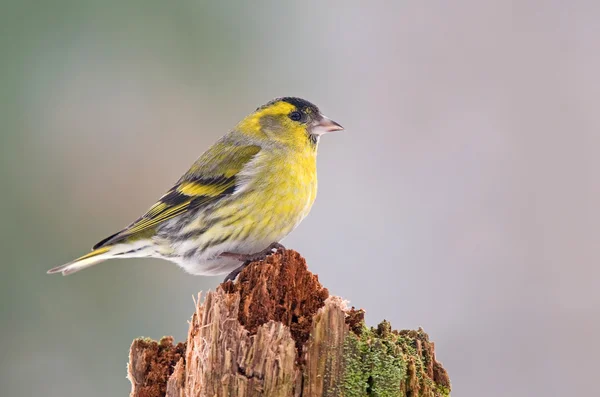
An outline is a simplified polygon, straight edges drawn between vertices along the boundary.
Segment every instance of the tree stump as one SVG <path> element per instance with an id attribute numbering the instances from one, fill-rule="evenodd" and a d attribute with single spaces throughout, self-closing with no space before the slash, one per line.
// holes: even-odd
<path id="1" fill-rule="evenodd" d="M 348 308 L 345 301 L 330 294 L 308 270 L 305 261 L 296 251 L 280 250 L 264 260 L 250 264 L 241 272 L 236 281 L 223 283 L 213 292 L 208 292 L 202 301 L 200 294 L 190 323 L 187 341 L 174 345 L 172 337 L 166 337 L 158 342 L 147 339 L 136 339 L 131 346 L 128 369 L 132 397 L 229 397 L 305 397 L 422 396 L 433 397 L 450 396 L 450 383 L 447 373 L 435 358 L 434 345 L 422 329 L 415 331 L 394 331 L 386 320 L 376 328 L 367 328 L 364 323 L 364 311 Z"/>

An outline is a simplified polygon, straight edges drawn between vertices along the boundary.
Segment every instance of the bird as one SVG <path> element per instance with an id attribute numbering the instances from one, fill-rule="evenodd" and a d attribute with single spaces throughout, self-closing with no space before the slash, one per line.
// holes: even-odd
<path id="1" fill-rule="evenodd" d="M 97 243 L 90 252 L 66 264 L 50 269 L 48 273 L 72 274 L 109 259 L 150 257 L 164 259 L 173 262 L 190 274 L 209 276 L 228 274 L 225 280 L 233 280 L 249 262 L 264 258 L 283 246 L 279 242 L 298 226 L 310 211 L 317 194 L 317 150 L 320 138 L 323 134 L 344 129 L 341 125 L 323 115 L 317 106 L 299 97 L 280 97 L 266 103 L 247 116 L 199 157 L 188 170 L 146 213 L 123 229 Z"/>

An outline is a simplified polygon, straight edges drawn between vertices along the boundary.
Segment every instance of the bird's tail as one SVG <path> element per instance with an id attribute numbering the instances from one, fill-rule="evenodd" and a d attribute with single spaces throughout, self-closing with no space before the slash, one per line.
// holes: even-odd
<path id="1" fill-rule="evenodd" d="M 65 276 L 74 273 L 111 258 L 116 254 L 113 251 L 114 246 L 106 246 L 94 250 L 91 252 L 66 264 L 53 268 L 47 271 L 48 274 L 57 273 L 61 273 Z"/>

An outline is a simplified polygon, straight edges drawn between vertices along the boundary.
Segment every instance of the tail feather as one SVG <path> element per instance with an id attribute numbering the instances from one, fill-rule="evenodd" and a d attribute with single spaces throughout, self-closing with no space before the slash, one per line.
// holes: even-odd
<path id="1" fill-rule="evenodd" d="M 74 273 L 111 258 L 113 256 L 110 252 L 112 247 L 106 246 L 94 250 L 91 252 L 66 264 L 53 268 L 47 271 L 48 274 L 61 273 L 66 276 L 67 275 Z"/>

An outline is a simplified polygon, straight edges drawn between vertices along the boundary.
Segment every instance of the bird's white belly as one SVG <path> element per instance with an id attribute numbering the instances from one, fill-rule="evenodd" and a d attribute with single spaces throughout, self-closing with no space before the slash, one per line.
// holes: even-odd
<path id="1" fill-rule="evenodd" d="M 176 249 L 176 256 L 167 258 L 181 267 L 188 273 L 196 275 L 206 275 L 204 276 L 227 274 L 239 267 L 243 262 L 232 258 L 224 257 L 219 257 L 220 253 L 229 252 L 243 254 L 252 254 L 260 252 L 275 241 L 264 241 L 248 240 L 246 241 L 231 241 L 208 247 L 202 251 L 198 250 L 193 256 L 186 255 L 198 242 L 192 241 L 186 242 Z"/>

